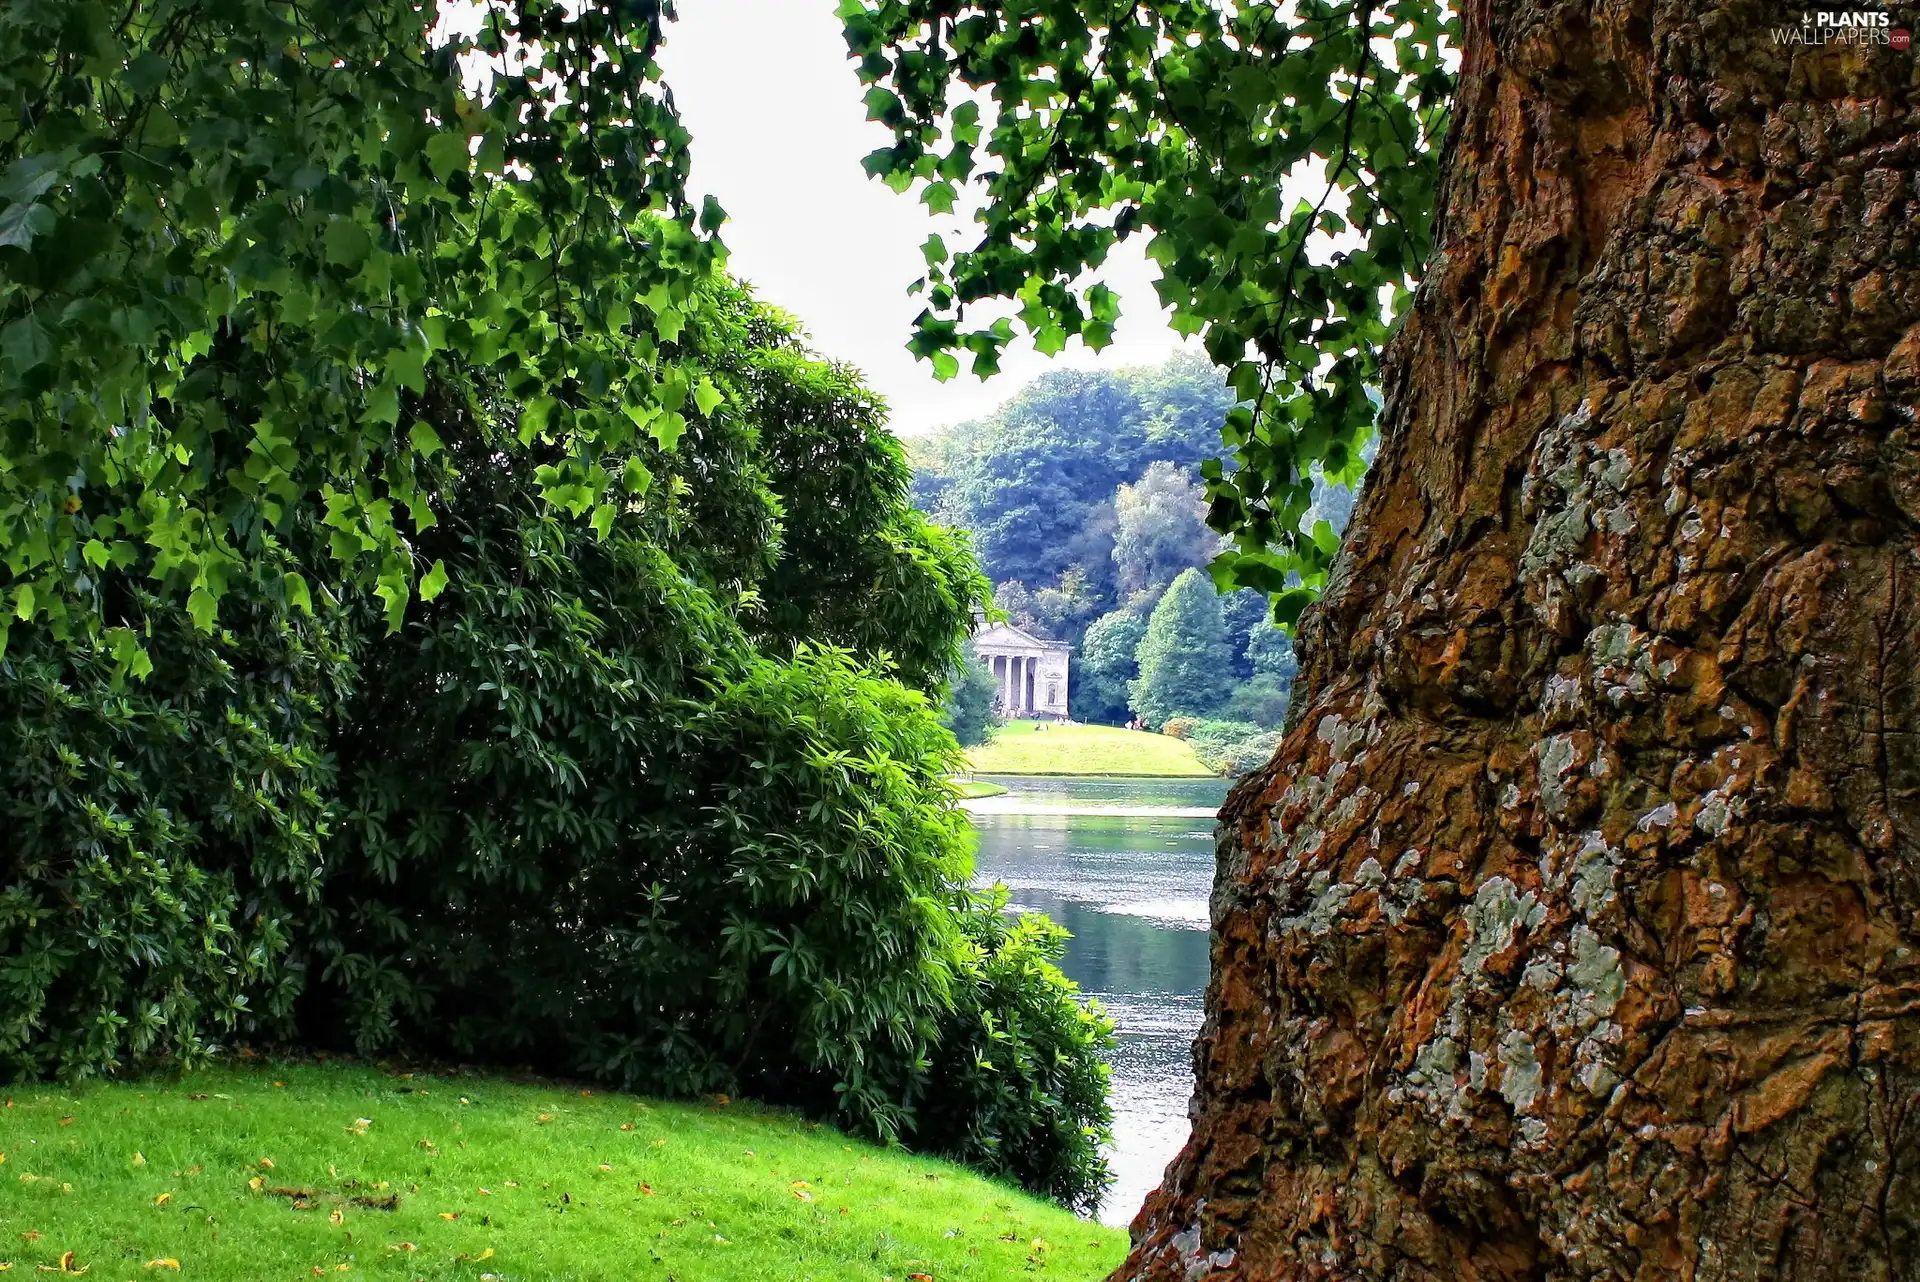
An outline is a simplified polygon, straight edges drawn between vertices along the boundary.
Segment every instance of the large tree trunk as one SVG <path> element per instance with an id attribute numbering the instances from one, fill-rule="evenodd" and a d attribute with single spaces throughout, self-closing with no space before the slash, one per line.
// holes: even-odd
<path id="1" fill-rule="evenodd" d="M 1303 708 L 1274 763 L 1239 786 L 1225 806 L 1193 1138 L 1135 1223 L 1135 1251 L 1116 1278 L 1665 1279 L 1920 1278 L 1920 326 L 1920 99 L 1914 50 L 1775 47 L 1768 28 L 1800 22 L 1798 9 L 1714 0 L 1470 0 L 1438 255 L 1389 363 L 1385 441 L 1327 596 L 1306 620 Z"/>

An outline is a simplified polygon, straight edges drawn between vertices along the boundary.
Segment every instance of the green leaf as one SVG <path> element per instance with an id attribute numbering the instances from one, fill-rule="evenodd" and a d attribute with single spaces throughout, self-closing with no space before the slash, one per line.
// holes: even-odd
<path id="1" fill-rule="evenodd" d="M 15 617 L 24 621 L 29 621 L 34 617 L 36 605 L 35 589 L 31 583 L 22 583 L 17 586 L 15 593 Z"/>
<path id="2" fill-rule="evenodd" d="M 678 411 L 666 411 L 651 422 L 648 429 L 650 434 L 662 450 L 670 452 L 676 448 L 685 431 L 686 421 Z"/>
<path id="3" fill-rule="evenodd" d="M 366 258 L 372 247 L 371 235 L 365 227 L 349 217 L 335 217 L 330 219 L 324 237 L 324 254 L 327 262 L 340 265 L 350 269 L 357 269 Z"/>
<path id="4" fill-rule="evenodd" d="M 541 434 L 547 431 L 558 403 L 552 396 L 537 396 L 524 406 L 518 424 L 518 438 L 522 444 L 529 444 Z"/>
<path id="5" fill-rule="evenodd" d="M 610 503 L 602 502 L 595 507 L 589 523 L 598 538 L 603 540 L 610 534 L 616 513 L 614 506 Z"/>
<path id="6" fill-rule="evenodd" d="M 282 579 L 283 590 L 289 607 L 308 615 L 312 615 L 312 604 L 308 586 L 303 576 L 296 572 L 287 572 Z"/>
<path id="7" fill-rule="evenodd" d="M 30 248 L 36 236 L 45 234 L 53 229 L 57 221 L 53 211 L 38 203 L 16 203 L 0 211 L 0 246 L 15 246 L 24 250 Z"/>
<path id="8" fill-rule="evenodd" d="M 53 359 L 53 346 L 47 333 L 34 314 L 30 313 L 13 322 L 0 332 L 0 355 L 4 355 L 18 372 L 24 372 Z"/>
<path id="9" fill-rule="evenodd" d="M 1316 594 L 1307 588 L 1292 588 L 1281 593 L 1274 599 L 1273 616 L 1278 624 L 1290 627 L 1296 623 L 1306 607 L 1315 599 Z"/>
<path id="10" fill-rule="evenodd" d="M 415 452 L 425 456 L 430 457 L 443 449 L 443 442 L 433 427 L 424 421 L 415 421 L 409 431 L 409 440 Z"/>
<path id="11" fill-rule="evenodd" d="M 12 164 L 0 178 L 0 200 L 23 203 L 33 201 L 48 191 L 58 180 L 61 167 L 60 156 L 52 154 L 28 154 Z"/>
<path id="12" fill-rule="evenodd" d="M 713 196 L 707 195 L 703 200 L 698 226 L 710 234 L 718 231 L 721 225 L 728 220 L 723 208 Z"/>
<path id="13" fill-rule="evenodd" d="M 449 131 L 442 131 L 434 135 L 427 143 L 424 149 L 425 158 L 431 170 L 440 181 L 445 182 L 453 173 L 466 170 L 470 156 L 469 136 L 464 133 Z"/>
<path id="14" fill-rule="evenodd" d="M 419 596 L 423 601 L 432 602 L 446 589 L 449 577 L 443 560 L 436 559 L 429 571 L 419 580 Z"/>
<path id="15" fill-rule="evenodd" d="M 706 416 L 711 415 L 713 411 L 724 399 L 723 395 L 708 378 L 702 377 L 694 390 L 693 397 L 696 407 L 701 415 Z"/>
<path id="16" fill-rule="evenodd" d="M 929 183 L 922 193 L 922 200 L 933 213 L 940 214 L 950 213 L 954 208 L 956 192 L 952 183 L 945 181 Z"/>
<path id="17" fill-rule="evenodd" d="M 198 630 L 204 633 L 212 632 L 217 612 L 217 599 L 205 586 L 194 587 L 190 594 L 187 605 L 188 612 Z"/>

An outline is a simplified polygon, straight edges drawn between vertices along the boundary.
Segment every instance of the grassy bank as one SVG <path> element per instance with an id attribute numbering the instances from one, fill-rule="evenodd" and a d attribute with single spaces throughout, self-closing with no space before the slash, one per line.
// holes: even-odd
<path id="1" fill-rule="evenodd" d="M 959 796 L 965 799 L 976 799 L 1003 795 L 1008 791 L 1004 786 L 983 782 L 966 780 L 956 782 L 955 786 Z"/>
<path id="2" fill-rule="evenodd" d="M 1160 777 L 1204 777 L 1213 775 L 1200 761 L 1189 743 L 1163 735 L 1098 725 L 1061 726 L 1035 722 L 1015 722 L 997 729 L 988 743 L 967 750 L 969 767 L 978 773 L 1037 775 L 1122 775 Z"/>
<path id="3" fill-rule="evenodd" d="M 1100 1278 L 1124 1257 L 1126 1237 L 951 1165 L 857 1143 L 831 1129 L 749 1105 L 671 1103 L 474 1076 L 398 1077 L 360 1066 L 288 1065 L 202 1071 L 179 1081 L 13 1089 L 0 1117 L 2 1264 L 29 1278 L 87 1269 L 94 1282 L 175 1277 L 237 1282 L 343 1277 L 529 1282 L 533 1279 L 711 1280 L 894 1279 Z"/>

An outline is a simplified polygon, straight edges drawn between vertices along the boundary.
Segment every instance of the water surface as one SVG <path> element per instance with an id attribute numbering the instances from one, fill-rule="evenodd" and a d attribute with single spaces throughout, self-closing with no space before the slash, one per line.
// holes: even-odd
<path id="1" fill-rule="evenodd" d="M 1008 795 L 968 803 L 979 835 L 977 871 L 982 883 L 1005 882 L 1017 907 L 1046 913 L 1074 934 L 1062 967 L 1090 995 L 1100 999 L 1118 1026 L 1119 1043 L 1111 1056 L 1115 1142 L 1110 1158 L 1117 1179 L 1099 1211 L 1102 1221 L 1126 1225 L 1187 1138 L 1192 1081 L 1190 1045 L 1199 1028 L 1208 973 L 1208 900 L 1214 869 L 1212 817 L 1228 789 L 1228 780 L 976 776 L 1008 788 Z"/>

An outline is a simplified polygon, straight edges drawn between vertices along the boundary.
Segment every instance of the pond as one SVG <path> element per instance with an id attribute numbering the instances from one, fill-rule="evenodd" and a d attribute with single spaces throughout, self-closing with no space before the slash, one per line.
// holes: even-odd
<path id="1" fill-rule="evenodd" d="M 1116 1179 L 1099 1211 L 1103 1222 L 1126 1226 L 1189 1135 L 1187 1109 L 1192 1090 L 1190 1045 L 1200 1025 L 1209 964 L 1208 901 L 1214 870 L 1213 815 L 1230 785 L 1222 779 L 1059 778 L 975 776 L 1009 789 L 1008 795 L 967 803 L 979 836 L 977 874 L 981 883 L 1005 882 L 1015 906 L 1045 913 L 1074 933 L 1062 969 L 1103 1004 L 1118 1026 L 1119 1042 L 1111 1057 L 1115 1142 L 1110 1158 Z"/>

